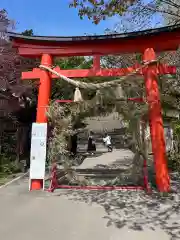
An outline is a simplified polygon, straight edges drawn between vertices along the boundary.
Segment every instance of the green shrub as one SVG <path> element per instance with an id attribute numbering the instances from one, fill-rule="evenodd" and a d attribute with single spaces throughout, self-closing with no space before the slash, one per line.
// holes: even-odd
<path id="1" fill-rule="evenodd" d="M 12 159 L 12 157 L 10 157 L 4 154 L 1 154 L 0 157 L 0 174 L 4 176 L 5 175 L 9 175 L 15 173 L 20 172 L 20 166 L 16 163 L 15 159 Z"/>
<path id="2" fill-rule="evenodd" d="M 173 152 L 169 153 L 168 156 L 168 168 L 173 171 L 177 171 L 180 172 L 180 154 L 176 152 L 171 153 Z"/>

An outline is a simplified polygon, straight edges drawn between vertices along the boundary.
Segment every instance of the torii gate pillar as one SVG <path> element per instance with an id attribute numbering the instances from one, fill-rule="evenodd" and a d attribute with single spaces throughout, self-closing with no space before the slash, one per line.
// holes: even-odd
<path id="1" fill-rule="evenodd" d="M 151 63 L 144 71 L 145 83 L 147 99 L 149 106 L 149 120 L 151 136 L 152 148 L 153 153 L 154 157 L 154 161 L 156 176 L 156 183 L 159 191 L 162 192 L 169 192 L 170 188 L 170 182 L 167 165 L 165 144 L 164 131 L 162 116 L 161 110 L 160 95 L 159 93 L 157 80 L 158 76 L 158 72 L 157 65 L 156 63 Z M 156 60 L 156 56 L 154 50 L 151 48 L 149 48 L 145 50 L 143 58 L 144 62 L 150 62 L 148 61 Z"/>
<path id="2" fill-rule="evenodd" d="M 47 117 L 46 113 L 49 102 L 51 90 L 51 77 L 49 72 L 44 70 L 41 70 L 40 83 L 38 96 L 37 115 L 36 122 L 39 123 L 47 123 Z M 44 54 L 42 55 L 41 64 L 50 67 L 52 66 L 52 57 L 48 54 Z"/>
<path id="3" fill-rule="evenodd" d="M 49 106 L 49 102 L 51 91 L 51 77 L 50 73 L 44 70 L 41 70 L 40 77 L 40 82 L 38 96 L 37 115 L 36 119 L 36 123 L 47 123 L 47 113 L 46 115 L 48 104 Z M 42 179 L 31 179 L 31 184 L 30 189 L 33 190 L 38 190 L 43 188 L 43 183 Z M 48 54 L 44 54 L 42 55 L 41 64 L 46 66 L 51 67 L 52 63 L 52 57 Z"/>

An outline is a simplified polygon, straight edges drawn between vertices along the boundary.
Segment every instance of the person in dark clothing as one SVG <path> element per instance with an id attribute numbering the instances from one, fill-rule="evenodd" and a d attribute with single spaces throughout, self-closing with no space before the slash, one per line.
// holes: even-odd
<path id="1" fill-rule="evenodd" d="M 75 156 L 77 153 L 77 134 L 75 134 L 71 136 L 71 147 L 70 152 Z"/>
<path id="2" fill-rule="evenodd" d="M 94 153 L 96 150 L 96 146 L 94 136 L 94 134 L 91 130 L 88 138 L 88 143 L 87 152 L 91 154 L 95 154 Z"/>

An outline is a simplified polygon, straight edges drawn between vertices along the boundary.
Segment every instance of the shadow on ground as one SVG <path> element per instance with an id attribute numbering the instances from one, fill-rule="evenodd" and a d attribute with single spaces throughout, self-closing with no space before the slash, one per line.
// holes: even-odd
<path id="1" fill-rule="evenodd" d="M 148 228 L 155 231 L 158 226 L 163 230 L 169 235 L 171 240 L 180 239 L 180 203 L 179 201 L 180 197 L 180 193 L 173 193 L 166 196 L 160 196 L 160 194 L 154 192 L 150 195 L 148 195 L 144 192 L 111 191 L 107 192 L 103 191 L 73 191 L 58 191 L 54 194 L 57 196 L 66 196 L 70 200 L 80 201 L 85 202 L 89 204 L 93 204 L 95 203 L 100 205 L 104 208 L 105 212 L 104 218 L 107 219 L 107 227 L 113 225 L 120 229 L 126 226 L 130 229 L 138 231 L 143 231 L 144 228 Z M 177 184 L 177 180 L 174 180 L 173 184 Z"/>
<path id="2" fill-rule="evenodd" d="M 114 169 L 120 169 L 129 168 L 131 166 L 132 162 L 132 157 L 124 157 L 124 159 L 117 159 L 113 162 L 109 164 L 98 164 L 95 166 L 94 167 L 94 168 L 98 168 L 111 169 L 109 170 Z"/>

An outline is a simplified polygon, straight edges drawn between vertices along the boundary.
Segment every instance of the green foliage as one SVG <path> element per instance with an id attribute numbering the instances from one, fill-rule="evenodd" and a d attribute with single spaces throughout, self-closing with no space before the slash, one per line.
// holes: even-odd
<path id="1" fill-rule="evenodd" d="M 67 69 L 65 70 L 72 69 L 90 69 L 92 66 L 92 58 L 78 57 L 71 57 L 67 58 L 56 58 L 53 65 L 58 66 L 62 69 Z M 54 100 L 59 99 L 72 100 L 74 95 L 74 88 L 72 85 L 68 84 L 62 80 L 60 79 L 58 79 L 54 81 L 52 87 L 52 92 L 51 99 Z M 90 77 L 86 78 L 82 78 L 78 79 L 79 81 L 88 82 L 98 83 L 108 81 L 109 81 L 113 78 L 107 77 L 104 78 L 100 77 Z M 82 92 L 84 97 L 87 99 L 88 99 L 92 98 L 95 94 L 95 92 L 87 89 L 87 90 Z"/>
<path id="2" fill-rule="evenodd" d="M 1 154 L 0 157 L 0 174 L 1 176 L 5 176 L 15 173 L 20 172 L 20 168 L 19 167 L 15 160 L 10 157 L 6 154 Z"/>
<path id="3" fill-rule="evenodd" d="M 27 30 L 29 29 L 25 30 L 24 32 L 20 33 L 25 36 L 33 36 L 34 35 L 33 30 L 34 29 L 31 29 Z"/>
<path id="4" fill-rule="evenodd" d="M 17 162 L 14 156 L 13 156 L 9 154 L 4 153 L 3 155 L 1 152 L 0 157 L 0 185 L 6 183 L 7 180 L 11 179 L 11 177 L 15 176 L 13 175 L 21 172 L 20 166 Z"/>
<path id="5" fill-rule="evenodd" d="M 173 125 L 174 135 L 175 136 L 179 138 L 180 136 L 180 120 L 179 119 L 175 121 L 173 121 Z"/>
<path id="6" fill-rule="evenodd" d="M 180 154 L 177 152 L 172 152 L 168 154 L 168 167 L 171 171 L 175 171 L 180 172 Z"/>
<path id="7" fill-rule="evenodd" d="M 115 15 L 120 15 L 120 16 L 127 11 L 127 9 L 135 3 L 138 1 L 136 0 L 128 0 L 130 1 L 122 0 L 71 0 L 70 7 L 73 7 L 78 9 L 80 18 L 83 19 L 84 16 L 86 16 L 94 22 L 92 23 L 98 24 L 101 20 L 105 20 L 107 17 L 111 17 Z"/>
<path id="8" fill-rule="evenodd" d="M 173 133 L 174 147 L 173 152 L 171 153 L 172 155 L 172 157 L 174 160 L 177 159 L 179 158 L 177 157 L 180 152 L 180 120 L 178 119 L 173 121 L 172 122 Z"/>
<path id="9" fill-rule="evenodd" d="M 4 165 L 0 165 L 0 185 L 4 184 L 8 181 L 12 179 L 15 175 L 16 174 L 21 172 L 21 170 L 17 164 L 16 162 L 8 162 L 6 163 L 2 164 Z M 5 159 L 4 160 L 5 162 Z"/>
<path id="10" fill-rule="evenodd" d="M 85 59 L 84 57 L 71 57 L 67 58 L 56 58 L 53 65 L 58 66 L 62 69 L 77 69 L 81 68 L 82 69 L 86 69 L 90 68 L 92 64 L 92 60 Z M 72 85 L 68 85 L 67 83 L 60 79 L 58 79 L 53 82 L 52 89 L 51 99 L 54 100 L 59 99 L 64 100 L 62 99 L 69 100 L 73 99 L 74 88 Z"/>
<path id="11" fill-rule="evenodd" d="M 178 119 L 173 121 L 172 120 L 173 135 L 174 145 L 172 150 L 168 154 L 168 165 L 169 169 L 173 170 L 171 171 L 176 171 L 180 172 L 180 120 Z"/>
<path id="12" fill-rule="evenodd" d="M 5 174 L 3 175 L 8 175 L 20 172 L 20 169 L 15 162 L 9 162 L 11 163 L 7 163 L 1 166 L 1 173 Z"/>
<path id="13" fill-rule="evenodd" d="M 87 69 L 91 67 L 92 65 L 92 59 L 85 59 L 85 57 L 81 57 L 77 56 L 79 57 L 73 56 L 75 57 L 63 58 L 56 58 L 55 61 L 55 65 L 59 66 L 62 69 L 72 69 L 76 68 Z"/>

